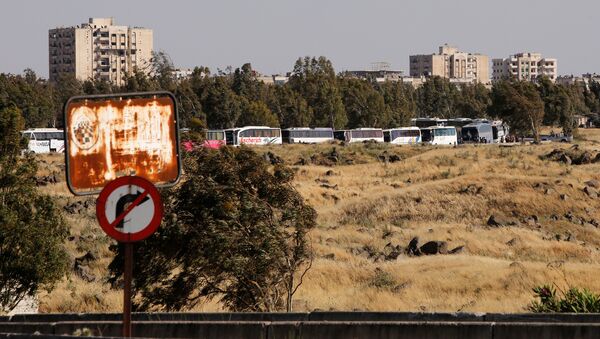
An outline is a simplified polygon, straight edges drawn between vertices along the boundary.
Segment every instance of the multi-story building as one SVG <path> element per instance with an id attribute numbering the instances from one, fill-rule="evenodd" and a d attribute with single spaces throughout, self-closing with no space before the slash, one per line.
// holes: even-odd
<path id="1" fill-rule="evenodd" d="M 123 84 L 126 75 L 137 69 L 144 71 L 149 68 L 153 49 L 153 33 L 151 29 L 114 25 L 113 18 L 90 18 L 88 22 L 75 27 L 49 29 L 49 77 L 51 81 L 56 81 L 61 74 L 73 74 L 78 80 L 99 79 L 109 81 L 119 85 Z"/>
<path id="2" fill-rule="evenodd" d="M 587 73 L 580 76 L 569 75 L 559 76 L 557 77 L 556 82 L 557 84 L 566 85 L 582 84 L 584 86 L 588 89 L 591 82 L 600 83 L 600 74 L 592 73 Z"/>
<path id="3" fill-rule="evenodd" d="M 446 44 L 439 47 L 439 53 L 426 55 L 412 55 L 409 57 L 410 69 L 410 77 L 431 76 L 438 76 L 450 79 L 454 79 L 458 82 L 464 83 L 477 82 L 485 84 L 490 83 L 489 74 L 489 57 L 481 54 L 461 52 L 456 48 Z"/>
<path id="4" fill-rule="evenodd" d="M 540 53 L 519 53 L 503 59 L 493 59 L 492 64 L 492 81 L 498 81 L 502 79 L 513 78 L 520 80 L 530 81 L 535 80 L 542 76 L 547 76 L 553 83 L 557 78 L 557 59 L 551 58 L 543 58 Z"/>

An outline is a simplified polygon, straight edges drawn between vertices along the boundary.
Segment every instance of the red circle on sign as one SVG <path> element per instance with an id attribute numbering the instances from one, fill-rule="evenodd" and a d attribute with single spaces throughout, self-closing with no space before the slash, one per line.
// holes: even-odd
<path id="1" fill-rule="evenodd" d="M 163 208 L 159 193 L 156 187 L 150 182 L 143 178 L 135 176 L 128 176 L 115 179 L 107 184 L 100 193 L 96 205 L 96 210 L 97 218 L 101 227 L 105 232 L 109 236 L 120 242 L 134 242 L 143 240 L 153 234 L 159 226 L 161 222 L 163 214 Z M 114 226 L 114 223 L 109 222 L 106 213 L 106 204 L 109 197 L 115 190 L 121 187 L 132 185 L 138 186 L 144 190 L 144 196 L 147 194 L 151 199 L 154 205 L 154 213 L 149 224 L 139 231 L 134 233 L 126 233 L 118 231 Z M 122 213 L 125 215 L 131 211 L 134 207 Z M 121 220 L 125 217 L 121 215 Z"/>

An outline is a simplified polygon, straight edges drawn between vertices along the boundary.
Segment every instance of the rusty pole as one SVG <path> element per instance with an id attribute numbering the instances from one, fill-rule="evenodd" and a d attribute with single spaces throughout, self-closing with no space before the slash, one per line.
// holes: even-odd
<path id="1" fill-rule="evenodd" d="M 123 312 L 123 337 L 130 338 L 132 334 L 131 327 L 131 291 L 133 268 L 133 242 L 125 242 L 125 254 L 124 277 L 124 289 Z"/>

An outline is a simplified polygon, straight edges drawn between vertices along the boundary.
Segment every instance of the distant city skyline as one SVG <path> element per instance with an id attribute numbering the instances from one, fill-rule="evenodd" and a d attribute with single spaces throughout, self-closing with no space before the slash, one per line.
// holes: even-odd
<path id="1" fill-rule="evenodd" d="M 239 0 L 198 2 L 172 0 L 165 7 L 164 2 L 135 0 L 94 2 L 70 0 L 42 1 L 25 0 L 17 2 L 7 2 L 0 13 L 0 40 L 3 44 L 0 60 L 0 73 L 21 73 L 27 67 L 44 77 L 48 78 L 48 30 L 57 27 L 77 26 L 92 17 L 113 17 L 119 24 L 151 28 L 154 32 L 154 48 L 168 53 L 177 68 L 208 66 L 213 73 L 228 66 L 238 67 L 249 61 L 257 71 L 266 74 L 282 74 L 292 70 L 296 58 L 306 56 L 325 56 L 332 61 L 336 71 L 369 69 L 371 62 L 387 61 L 396 70 L 409 71 L 409 55 L 436 53 L 438 46 L 448 43 L 464 51 L 484 54 L 492 58 L 501 58 L 521 52 L 536 52 L 558 60 L 558 74 L 563 75 L 600 72 L 600 44 L 596 43 L 594 14 L 600 10 L 600 2 L 577 0 L 567 2 L 555 0 L 521 2 L 516 0 L 497 2 L 485 0 L 462 0 L 451 2 L 439 0 L 424 0 L 408 3 L 390 0 L 359 1 L 307 0 L 300 2 L 284 0 L 268 0 L 246 1 Z"/>

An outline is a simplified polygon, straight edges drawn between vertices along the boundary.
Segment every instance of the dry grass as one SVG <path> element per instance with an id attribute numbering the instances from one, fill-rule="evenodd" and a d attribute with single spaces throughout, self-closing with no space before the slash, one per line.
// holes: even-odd
<path id="1" fill-rule="evenodd" d="M 280 156 L 290 165 L 317 153 L 329 153 L 334 146 L 342 159 L 352 159 L 354 164 L 330 167 L 313 165 L 297 166 L 296 188 L 319 213 L 318 226 L 310 235 L 316 254 L 314 265 L 296 296 L 295 309 L 299 311 L 311 310 L 468 311 L 519 312 L 532 300 L 531 287 L 552 281 L 563 287 L 569 284 L 600 291 L 600 283 L 593 275 L 600 267 L 600 231 L 589 223 L 577 224 L 564 217 L 567 213 L 585 221 L 600 220 L 600 199 L 590 199 L 582 190 L 585 180 L 600 179 L 600 164 L 570 166 L 539 159 L 554 148 L 566 148 L 572 145 L 545 144 L 537 146 L 524 145 L 508 148 L 491 145 L 450 148 L 377 145 L 287 145 L 256 149 L 260 152 L 270 151 Z M 90 267 L 99 280 L 88 284 L 73 275 L 50 294 L 41 296 L 42 311 L 51 312 L 82 311 L 117 311 L 121 308 L 119 291 L 111 290 L 103 281 L 109 260 L 108 243 L 96 224 L 91 210 L 85 214 L 67 218 L 77 239 L 67 244 L 75 257 L 94 250 L 102 257 Z M 422 243 L 432 240 L 446 240 L 451 248 L 464 245 L 466 250 L 460 255 L 442 255 L 417 258 L 402 256 L 393 261 L 373 261 L 362 249 L 381 251 L 388 244 L 406 246 L 413 236 L 419 236 Z M 596 151 L 600 148 L 600 130 L 583 130 L 579 142 L 580 148 Z M 43 192 L 55 195 L 62 204 L 75 200 L 62 183 L 41 188 Z M 491 214 L 515 219 L 519 225 L 499 228 L 489 228 L 485 223 Z M 401 156 L 403 160 L 395 163 L 381 163 L 377 157 L 384 152 Z M 201 311 L 221 310 L 220 305 L 214 301 L 197 307 Z M 63 159 L 51 156 L 45 158 L 49 172 Z M 478 193 L 461 193 L 469 184 L 482 188 Z M 526 222 L 533 214 L 539 222 Z M 325 182 L 338 188 L 321 187 Z"/>

